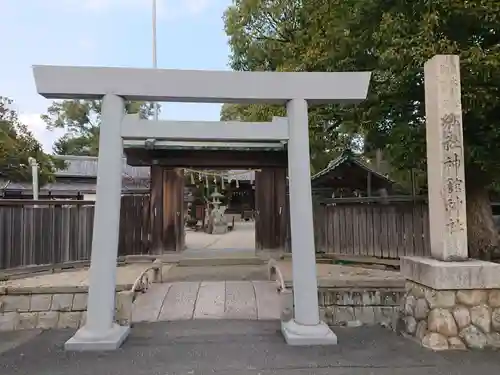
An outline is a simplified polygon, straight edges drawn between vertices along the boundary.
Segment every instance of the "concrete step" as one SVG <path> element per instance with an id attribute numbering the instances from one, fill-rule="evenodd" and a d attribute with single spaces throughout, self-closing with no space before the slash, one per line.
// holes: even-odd
<path id="1" fill-rule="evenodd" d="M 178 265 L 180 267 L 194 267 L 217 266 L 222 266 L 245 265 L 260 265 L 265 264 L 265 261 L 258 257 L 226 257 L 210 258 L 188 258 L 180 259 Z"/>
<path id="2" fill-rule="evenodd" d="M 232 265 L 230 266 L 218 266 L 196 267 L 183 267 L 175 266 L 170 269 L 164 278 L 164 282 L 191 281 L 219 281 L 264 280 L 268 280 L 267 265 Z"/>

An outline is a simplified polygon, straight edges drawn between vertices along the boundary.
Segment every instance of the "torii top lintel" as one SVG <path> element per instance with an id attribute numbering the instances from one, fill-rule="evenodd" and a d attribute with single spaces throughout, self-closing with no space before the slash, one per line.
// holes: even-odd
<path id="1" fill-rule="evenodd" d="M 50 66 L 33 66 L 33 72 L 38 93 L 48 99 L 99 99 L 108 94 L 114 94 L 130 100 L 169 102 L 218 103 L 236 103 L 247 104 L 258 103 L 283 104 L 292 99 L 305 99 L 311 104 L 348 103 L 356 103 L 366 99 L 371 73 L 367 72 L 254 72 L 152 69 L 96 67 Z"/>

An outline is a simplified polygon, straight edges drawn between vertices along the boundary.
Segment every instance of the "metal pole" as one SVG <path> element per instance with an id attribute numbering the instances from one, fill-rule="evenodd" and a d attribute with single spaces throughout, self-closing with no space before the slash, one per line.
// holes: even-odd
<path id="1" fill-rule="evenodd" d="M 156 69 L 157 67 L 157 24 L 157 2 L 156 0 L 152 0 L 152 50 L 153 68 Z M 159 111 L 158 104 L 154 102 L 154 120 L 158 120 Z"/>

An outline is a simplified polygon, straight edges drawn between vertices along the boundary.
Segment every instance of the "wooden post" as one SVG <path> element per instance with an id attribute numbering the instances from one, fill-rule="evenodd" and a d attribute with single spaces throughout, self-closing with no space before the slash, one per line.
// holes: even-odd
<path id="1" fill-rule="evenodd" d="M 370 197 L 371 197 L 372 193 L 372 174 L 373 173 L 369 172 L 367 174 L 367 196 Z"/>
<path id="2" fill-rule="evenodd" d="M 275 188 L 274 192 L 275 206 L 275 212 L 277 213 L 276 234 L 276 248 L 282 251 L 286 249 L 287 233 L 289 224 L 288 205 L 288 201 L 286 192 L 287 188 L 287 170 L 284 168 L 277 169 L 276 167 L 274 175 L 274 184 Z"/>
<path id="3" fill-rule="evenodd" d="M 183 218 L 183 198 L 184 180 L 183 171 L 179 169 L 163 169 L 163 210 L 162 214 L 163 218 L 162 233 L 163 251 L 181 251 L 183 248 L 184 227 Z"/>
<path id="4" fill-rule="evenodd" d="M 176 169 L 167 169 L 160 166 L 153 166 L 151 170 L 151 217 L 152 245 L 151 252 L 154 254 L 160 254 L 165 251 L 181 251 L 184 247 L 184 178 L 182 170 Z"/>
<path id="5" fill-rule="evenodd" d="M 162 236 L 162 226 L 163 194 L 163 168 L 160 166 L 152 166 L 151 169 L 150 212 L 151 247 L 149 252 L 152 254 L 161 254 L 163 249 Z"/>

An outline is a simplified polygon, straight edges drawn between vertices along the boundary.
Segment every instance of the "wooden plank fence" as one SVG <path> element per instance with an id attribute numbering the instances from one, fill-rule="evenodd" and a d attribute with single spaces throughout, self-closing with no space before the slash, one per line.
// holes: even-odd
<path id="1" fill-rule="evenodd" d="M 34 265 L 54 264 L 77 261 L 90 260 L 95 202 L 91 201 L 78 201 L 74 200 L 66 201 L 48 200 L 44 201 L 14 200 L 0 200 L 0 269 L 4 269 Z M 122 196 L 122 205 L 120 222 L 119 255 L 146 254 L 149 248 L 149 195 Z"/>
<path id="2" fill-rule="evenodd" d="M 325 253 L 352 256 L 365 256 L 385 258 L 398 258 L 404 255 L 430 255 L 427 203 L 421 199 L 410 200 L 406 197 L 402 199 L 379 200 L 375 199 L 316 199 L 313 211 L 316 251 Z M 94 212 L 94 201 L 52 201 L 0 200 L 0 269 L 19 267 L 31 265 L 56 264 L 90 259 Z M 149 195 L 122 196 L 120 224 L 119 256 L 147 254 L 151 246 L 150 199 Z M 290 251 L 290 230 L 288 225 L 285 251 Z M 290 216 L 286 204 L 284 215 Z"/>
<path id="3" fill-rule="evenodd" d="M 123 196 L 121 204 L 120 226 L 119 249 L 118 256 L 135 255 L 148 254 L 152 240 L 151 235 L 150 208 L 150 194 L 140 194 L 138 195 Z"/>
<path id="4" fill-rule="evenodd" d="M 425 256 L 430 254 L 428 214 L 427 203 L 421 199 L 412 200 L 407 197 L 398 199 L 361 199 L 357 198 L 347 199 L 316 199 L 313 209 L 314 228 L 316 252 L 337 255 L 374 257 L 395 259 L 407 255 L 416 255 Z M 288 242 L 286 250 L 290 252 L 290 240 L 288 235 Z"/>

